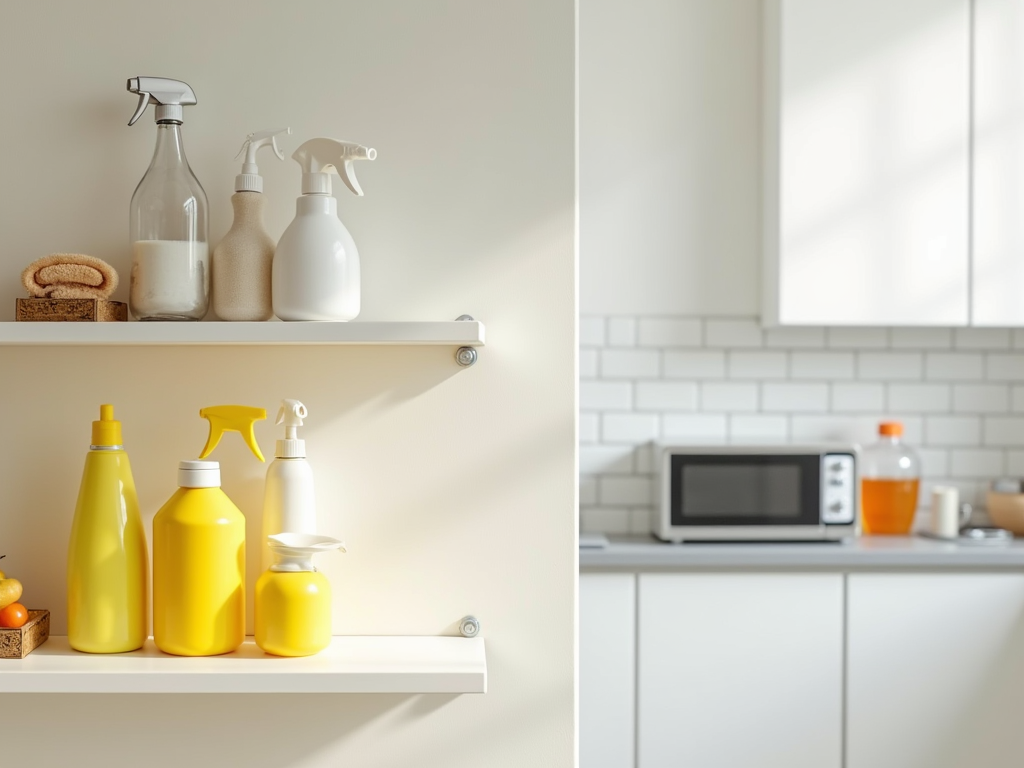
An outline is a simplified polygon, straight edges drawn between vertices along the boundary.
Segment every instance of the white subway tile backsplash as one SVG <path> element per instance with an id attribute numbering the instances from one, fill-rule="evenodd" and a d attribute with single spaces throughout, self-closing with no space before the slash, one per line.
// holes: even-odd
<path id="1" fill-rule="evenodd" d="M 612 347 L 635 347 L 637 338 L 637 322 L 635 318 L 629 317 L 613 317 L 608 319 L 607 330 L 608 345 Z"/>
<path id="2" fill-rule="evenodd" d="M 794 415 L 791 419 L 791 438 L 794 443 L 806 443 L 825 442 L 848 443 L 860 442 L 864 431 L 863 422 L 859 417 L 851 416 L 827 415 Z"/>
<path id="3" fill-rule="evenodd" d="M 587 346 L 600 347 L 604 345 L 606 340 L 605 327 L 605 318 L 601 317 L 583 316 L 579 320 L 579 342 L 580 346 Z"/>
<path id="4" fill-rule="evenodd" d="M 580 532 L 587 533 L 625 534 L 630 533 L 630 514 L 627 508 L 580 507 Z"/>
<path id="5" fill-rule="evenodd" d="M 601 375 L 606 378 L 629 379 L 638 377 L 649 378 L 657 378 L 660 374 L 660 352 L 655 350 L 611 350 L 607 349 L 601 352 Z"/>
<path id="6" fill-rule="evenodd" d="M 951 387 L 945 384 L 890 384 L 888 394 L 888 406 L 891 410 L 912 413 L 946 413 L 950 411 L 952 398 Z"/>
<path id="7" fill-rule="evenodd" d="M 780 327 L 766 330 L 764 336 L 765 346 L 790 349 L 799 348 L 822 348 L 826 346 L 826 336 L 824 328 L 797 327 Z"/>
<path id="8" fill-rule="evenodd" d="M 790 412 L 794 413 L 823 412 L 828 410 L 828 384 L 765 383 L 762 388 L 762 410 L 766 412 Z"/>
<path id="9" fill-rule="evenodd" d="M 733 348 L 740 347 L 760 347 L 763 343 L 763 331 L 758 321 L 754 319 L 731 320 L 713 319 L 707 319 L 705 327 L 706 346 L 713 347 Z"/>
<path id="10" fill-rule="evenodd" d="M 889 334 L 888 329 L 880 328 L 853 328 L 840 327 L 828 329 L 828 346 L 835 348 L 851 348 L 855 349 L 878 348 L 886 348 L 889 343 Z"/>
<path id="11" fill-rule="evenodd" d="M 862 379 L 885 380 L 918 380 L 922 379 L 923 363 L 923 357 L 920 353 L 900 352 L 860 352 L 858 356 L 858 377 Z"/>
<path id="12" fill-rule="evenodd" d="M 927 354 L 926 373 L 928 379 L 956 381 L 967 380 L 978 380 L 984 378 L 984 358 L 981 354 L 961 353 L 945 353 L 931 352 Z"/>
<path id="13" fill-rule="evenodd" d="M 982 328 L 957 328 L 954 333 L 954 346 L 959 349 L 1009 349 L 1011 345 L 1011 333 L 1009 329 Z"/>
<path id="14" fill-rule="evenodd" d="M 924 441 L 928 446 L 980 446 L 982 426 L 980 418 L 971 416 L 930 416 L 926 418 Z"/>
<path id="15" fill-rule="evenodd" d="M 989 385 L 980 384 L 976 385 L 971 385 L 954 385 L 953 390 L 953 410 L 962 413 L 1006 413 L 1009 409 L 1009 386 L 1001 384 Z"/>
<path id="16" fill-rule="evenodd" d="M 1024 354 L 989 354 L 987 362 L 987 378 L 991 380 L 1006 381 L 1024 381 Z"/>
<path id="17" fill-rule="evenodd" d="M 693 319 L 641 318 L 639 322 L 639 345 L 646 347 L 671 348 L 678 347 L 701 347 L 702 327 L 702 321 Z"/>
<path id="18" fill-rule="evenodd" d="M 990 417 L 984 418 L 984 445 L 989 446 L 1000 446 L 1015 447 L 1024 446 L 1024 417 Z"/>
<path id="19" fill-rule="evenodd" d="M 726 354 L 721 351 L 709 351 L 681 352 L 665 351 L 664 356 L 664 372 L 665 378 L 680 379 L 694 379 L 721 378 L 725 376 L 726 368 Z"/>
<path id="20" fill-rule="evenodd" d="M 952 329 L 946 328 L 892 328 L 891 332 L 890 341 L 892 349 L 952 349 Z"/>
<path id="21" fill-rule="evenodd" d="M 695 444 L 699 443 L 722 444 L 726 442 L 728 434 L 727 417 L 723 414 L 666 414 L 663 418 L 663 439 L 666 443 Z"/>
<path id="22" fill-rule="evenodd" d="M 837 383 L 832 385 L 831 411 L 838 413 L 879 413 L 884 411 L 886 391 L 884 385 L 872 383 Z"/>
<path id="23" fill-rule="evenodd" d="M 652 529 L 651 522 L 651 510 L 649 506 L 648 508 L 635 508 L 630 510 L 630 533 L 635 535 L 644 534 L 650 534 Z"/>
<path id="24" fill-rule="evenodd" d="M 602 477 L 599 481 L 599 498 L 602 506 L 635 505 L 646 505 L 652 502 L 652 484 L 649 478 L 643 477 Z"/>
<path id="25" fill-rule="evenodd" d="M 633 384 L 629 382 L 582 381 L 579 384 L 579 406 L 581 410 L 627 410 L 632 408 Z"/>
<path id="26" fill-rule="evenodd" d="M 854 353 L 818 352 L 793 352 L 791 356 L 790 369 L 790 376 L 794 379 L 833 380 L 850 379 L 854 378 L 855 362 Z"/>
<path id="27" fill-rule="evenodd" d="M 636 444 L 658 439 L 659 435 L 659 416 L 642 414 L 604 414 L 602 418 L 602 428 L 601 435 L 604 443 L 627 443 Z"/>
<path id="28" fill-rule="evenodd" d="M 1024 450 L 1009 450 L 1007 453 L 1006 475 L 1012 477 L 1024 477 Z"/>
<path id="29" fill-rule="evenodd" d="M 758 388 L 756 384 L 750 383 L 720 383 L 704 382 L 701 386 L 701 407 L 702 411 L 721 412 L 758 411 Z"/>
<path id="30" fill-rule="evenodd" d="M 633 459 L 634 447 L 630 445 L 609 446 L 605 445 L 587 445 L 579 447 L 579 465 L 581 475 L 597 475 L 622 474 L 629 475 L 634 472 L 634 464 Z"/>
<path id="31" fill-rule="evenodd" d="M 585 316 L 580 319 L 579 449 L 581 526 L 583 530 L 646 533 L 654 500 L 651 480 L 656 458 L 651 441 L 694 445 L 876 442 L 878 422 L 891 419 L 904 423 L 904 440 L 919 451 L 923 470 L 917 526 L 926 523 L 931 486 L 945 484 L 960 488 L 963 501 L 981 505 L 978 520 L 984 522 L 984 492 L 990 479 L 1005 473 L 1024 477 L 1024 330 L 925 328 L 775 328 L 762 331 L 756 318 L 721 318 L 625 316 Z"/>
<path id="32" fill-rule="evenodd" d="M 789 436 L 789 420 L 787 416 L 777 415 L 734 415 L 729 418 L 728 431 L 728 438 L 730 443 L 739 444 L 747 443 L 752 444 L 776 444 L 787 443 Z"/>
<path id="33" fill-rule="evenodd" d="M 944 476 L 949 474 L 949 451 L 944 449 L 920 448 L 919 446 L 916 451 L 921 461 L 922 467 L 922 474 L 925 476 Z"/>
<path id="34" fill-rule="evenodd" d="M 787 375 L 787 355 L 783 352 L 729 352 L 728 367 L 729 377 L 735 379 L 785 379 Z"/>
<path id="35" fill-rule="evenodd" d="M 590 379 L 597 378 L 598 374 L 598 354 L 596 350 L 592 349 L 580 349 L 578 358 L 579 366 L 579 375 L 581 379 Z"/>
<path id="36" fill-rule="evenodd" d="M 636 383 L 636 409 L 643 411 L 696 411 L 698 399 L 698 385 L 691 382 L 641 381 Z"/>
<path id="37" fill-rule="evenodd" d="M 998 477 L 1004 473 L 1004 452 L 999 450 L 985 449 L 965 449 L 963 450 L 952 450 L 951 457 L 950 474 L 956 478 L 981 479 Z"/>

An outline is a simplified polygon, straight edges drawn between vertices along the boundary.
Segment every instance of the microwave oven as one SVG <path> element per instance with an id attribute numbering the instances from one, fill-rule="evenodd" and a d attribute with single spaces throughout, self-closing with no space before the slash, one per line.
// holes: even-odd
<path id="1" fill-rule="evenodd" d="M 655 508 L 652 521 L 653 533 L 660 539 L 671 542 L 700 541 L 835 541 L 857 535 L 859 526 L 859 483 L 856 446 L 716 446 L 657 446 L 655 456 Z"/>

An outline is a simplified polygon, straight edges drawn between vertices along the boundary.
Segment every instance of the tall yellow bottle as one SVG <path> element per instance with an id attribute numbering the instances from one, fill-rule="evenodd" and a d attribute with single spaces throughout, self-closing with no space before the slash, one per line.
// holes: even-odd
<path id="1" fill-rule="evenodd" d="M 147 579 L 148 557 L 146 540 L 128 456 L 123 448 L 121 422 L 114 420 L 114 406 L 106 404 L 100 407 L 100 420 L 92 423 L 92 443 L 87 455 L 70 538 L 67 569 L 67 606 L 69 643 L 75 650 L 92 653 L 118 653 L 140 649 L 147 638 Z"/>
<path id="2" fill-rule="evenodd" d="M 220 487 L 220 464 L 213 461 L 181 461 L 178 470 L 178 489 L 157 513 L 153 522 L 153 610 L 154 642 L 163 652 L 183 656 L 204 656 L 228 653 L 237 649 L 245 639 L 245 517 Z M 239 406 L 218 406 L 200 411 L 211 423 L 210 437 L 201 457 L 208 456 L 218 442 L 223 431 L 240 431 L 255 454 L 262 460 L 252 429 L 253 421 L 265 417 L 265 410 Z"/>

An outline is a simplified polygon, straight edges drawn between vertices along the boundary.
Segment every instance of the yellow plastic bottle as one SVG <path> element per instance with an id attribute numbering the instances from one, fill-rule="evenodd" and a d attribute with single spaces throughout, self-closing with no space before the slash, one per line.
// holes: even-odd
<path id="1" fill-rule="evenodd" d="M 311 559 L 314 554 L 335 549 L 346 551 L 341 541 L 327 537 L 308 534 L 283 533 L 268 536 L 268 544 L 276 562 L 261 576 L 256 585 L 255 604 L 255 640 L 258 647 L 270 654 L 292 657 L 313 655 L 327 647 L 331 640 L 331 587 L 326 577 L 315 570 Z"/>
<path id="2" fill-rule="evenodd" d="M 115 420 L 113 405 L 105 404 L 100 407 L 100 420 L 92 423 L 92 443 L 87 455 L 70 538 L 67 568 L 67 607 L 69 644 L 76 650 L 91 653 L 121 653 L 141 648 L 147 637 L 148 556 L 146 539 L 128 456 L 123 447 L 121 423 Z"/>
<path id="3" fill-rule="evenodd" d="M 156 514 L 153 524 L 153 607 L 154 641 L 161 651 L 179 656 L 204 656 L 228 653 L 237 649 L 245 638 L 245 517 L 220 487 L 220 464 L 212 461 L 181 461 L 178 470 L 179 488 Z M 199 412 L 211 421 L 211 437 L 203 456 L 208 455 L 224 430 L 241 432 L 255 454 L 262 458 L 252 432 L 252 421 L 265 417 L 265 411 L 238 406 L 219 406 Z"/>

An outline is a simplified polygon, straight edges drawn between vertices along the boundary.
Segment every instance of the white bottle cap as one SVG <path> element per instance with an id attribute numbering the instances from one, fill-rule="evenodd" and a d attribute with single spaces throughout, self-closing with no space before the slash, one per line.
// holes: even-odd
<path id="1" fill-rule="evenodd" d="M 220 487 L 221 481 L 219 462 L 213 461 L 187 460 L 179 462 L 178 473 L 178 486 L 184 488 L 203 488 Z"/>
<path id="2" fill-rule="evenodd" d="M 278 439 L 276 443 L 275 458 L 305 458 L 306 454 L 305 441 L 302 439 Z"/>

